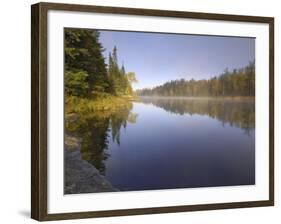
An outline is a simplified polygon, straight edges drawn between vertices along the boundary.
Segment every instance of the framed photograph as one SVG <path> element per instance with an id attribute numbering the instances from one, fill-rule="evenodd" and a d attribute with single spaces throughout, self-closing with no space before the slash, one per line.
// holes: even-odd
<path id="1" fill-rule="evenodd" d="M 39 3 L 32 6 L 32 188 L 32 218 L 42 221 L 51 220 L 191 211 L 264 206 L 272 206 L 274 202 L 274 18 L 266 17 L 214 14 L 189 12 L 48 3 Z"/>

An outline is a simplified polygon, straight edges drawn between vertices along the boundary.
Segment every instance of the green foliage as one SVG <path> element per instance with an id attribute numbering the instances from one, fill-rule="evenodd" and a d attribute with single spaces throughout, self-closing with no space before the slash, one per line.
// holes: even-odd
<path id="1" fill-rule="evenodd" d="M 135 73 L 131 72 L 130 71 L 127 75 L 123 64 L 120 69 L 118 62 L 117 50 L 116 45 L 113 50 L 113 54 L 109 53 L 108 74 L 110 85 L 109 84 L 110 93 L 116 96 L 122 96 L 133 95 L 132 82 L 136 82 L 136 78 Z"/>
<path id="2" fill-rule="evenodd" d="M 99 34 L 96 30 L 78 29 L 67 28 L 65 31 L 65 67 L 66 73 L 71 72 L 74 74 L 80 74 L 76 71 L 83 71 L 88 74 L 86 80 L 84 81 L 88 83 L 87 87 L 86 85 L 78 86 L 72 86 L 72 88 L 76 88 L 80 89 L 86 87 L 85 91 L 87 91 L 87 97 L 89 97 L 100 92 L 102 93 L 109 87 L 109 82 L 107 76 L 106 66 L 104 57 L 102 55 L 103 48 L 99 41 Z M 78 90 L 74 89 L 69 92 L 70 94 Z"/>
<path id="3" fill-rule="evenodd" d="M 76 96 L 82 96 L 80 97 L 86 96 L 88 92 L 89 86 L 88 81 L 87 83 L 88 74 L 82 71 L 74 72 L 70 71 L 66 71 L 65 74 L 65 90 L 66 94 Z"/>
<path id="4" fill-rule="evenodd" d="M 199 80 L 195 81 L 194 79 L 188 80 L 182 79 L 168 82 L 160 86 L 150 89 L 143 89 L 137 91 L 137 95 L 150 96 L 187 96 L 191 97 L 200 96 L 215 96 L 213 97 L 222 96 L 255 96 L 255 62 L 250 62 L 246 67 L 238 70 L 234 69 L 231 73 L 227 68 L 222 74 L 217 77 L 214 77 L 208 80 Z"/>
<path id="5" fill-rule="evenodd" d="M 133 94 L 131 83 L 128 79 L 125 71 L 125 67 L 123 65 L 120 69 L 118 63 L 117 49 L 115 45 L 113 52 L 109 54 L 108 69 L 106 66 L 105 60 L 102 54 L 104 50 L 103 47 L 99 41 L 99 32 L 94 30 L 83 29 L 65 28 L 65 72 L 66 92 L 68 95 L 81 96 L 89 98 L 106 97 L 110 95 L 121 96 Z M 78 77 L 74 76 L 78 75 Z"/>

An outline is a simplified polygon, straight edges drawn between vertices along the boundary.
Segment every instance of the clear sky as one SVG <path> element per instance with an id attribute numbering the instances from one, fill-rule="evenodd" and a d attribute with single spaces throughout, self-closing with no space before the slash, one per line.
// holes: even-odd
<path id="1" fill-rule="evenodd" d="M 225 68 L 231 69 L 240 68 L 248 64 L 248 62 L 255 59 L 255 38 L 226 37 L 214 36 L 171 34 L 113 31 L 100 31 L 100 40 L 105 50 L 104 55 L 108 63 L 108 55 L 116 44 L 118 52 L 118 59 L 121 66 L 123 62 L 127 72 L 131 71 L 135 72 L 139 83 L 133 85 L 134 89 L 145 88 L 150 88 L 164 83 L 168 81 L 183 78 L 188 80 L 192 78 L 196 80 L 201 79 L 206 79 L 221 74 Z"/>

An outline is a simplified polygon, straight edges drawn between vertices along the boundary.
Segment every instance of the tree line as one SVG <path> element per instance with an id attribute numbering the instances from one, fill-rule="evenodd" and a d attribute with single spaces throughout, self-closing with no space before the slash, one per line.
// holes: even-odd
<path id="1" fill-rule="evenodd" d="M 242 68 L 238 69 L 234 69 L 230 72 L 227 68 L 221 75 L 213 77 L 209 79 L 195 80 L 194 79 L 188 80 L 183 79 L 167 82 L 162 85 L 149 89 L 150 88 L 141 89 L 136 91 L 137 95 L 146 96 L 187 96 L 191 97 L 200 96 L 210 96 L 214 97 L 221 96 L 255 96 L 255 62 L 253 61 L 246 66 Z"/>
<path id="2" fill-rule="evenodd" d="M 64 49 L 65 57 L 65 91 L 67 96 L 75 96 L 87 98 L 93 98 L 103 96 L 108 96 L 112 95 L 116 96 L 133 95 L 132 83 L 137 81 L 134 73 L 132 72 L 126 73 L 124 65 L 120 68 L 118 64 L 117 49 L 115 45 L 112 54 L 110 52 L 107 65 L 102 52 L 105 50 L 99 40 L 100 33 L 95 30 L 84 29 L 66 28 L 64 33 L 65 43 Z"/>

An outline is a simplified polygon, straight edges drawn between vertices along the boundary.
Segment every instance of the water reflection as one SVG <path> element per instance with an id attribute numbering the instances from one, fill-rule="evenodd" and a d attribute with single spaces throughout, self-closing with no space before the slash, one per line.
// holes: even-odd
<path id="1" fill-rule="evenodd" d="M 77 136 L 81 142 L 81 155 L 83 159 L 89 162 L 95 166 L 99 170 L 101 174 L 105 174 L 106 168 L 104 163 L 108 158 L 110 156 L 107 152 L 109 142 L 109 138 L 112 137 L 112 141 L 120 145 L 120 131 L 122 127 L 126 129 L 127 122 L 135 123 L 137 119 L 137 114 L 130 113 L 133 107 L 132 103 L 128 101 L 127 103 L 118 107 L 114 110 L 110 111 L 98 111 L 92 112 L 88 114 L 79 115 L 74 121 L 70 119 L 66 119 L 66 131 L 68 134 Z"/>
<path id="2" fill-rule="evenodd" d="M 223 127 L 227 122 L 232 126 L 238 127 L 242 129 L 249 135 L 251 130 L 255 129 L 255 106 L 254 99 L 243 99 L 231 100 L 200 98 L 195 99 L 193 98 L 181 98 L 147 97 L 142 97 L 141 102 L 154 105 L 172 113 L 182 115 L 186 114 L 193 115 L 193 114 L 206 115 L 217 120 L 221 121 Z"/>
<path id="3" fill-rule="evenodd" d="M 81 155 L 83 159 L 89 162 L 97 168 L 101 174 L 106 175 L 106 170 L 108 165 L 106 162 L 113 152 L 108 150 L 112 143 L 120 145 L 122 141 L 120 134 L 122 130 L 126 129 L 128 122 L 136 125 L 135 130 L 137 136 L 146 136 L 146 132 L 151 129 L 151 123 L 147 122 L 142 122 L 138 125 L 138 115 L 141 119 L 144 114 L 144 109 L 134 111 L 134 103 L 128 101 L 127 103 L 111 111 L 96 111 L 88 114 L 78 115 L 78 119 L 71 120 L 66 117 L 66 133 L 78 137 L 81 143 Z M 221 122 L 222 126 L 229 124 L 230 126 L 242 129 L 244 133 L 250 136 L 255 127 L 255 107 L 254 100 L 217 100 L 205 99 L 167 98 L 153 98 L 145 97 L 140 99 L 141 103 L 145 106 L 152 105 L 179 116 L 187 114 L 192 115 L 203 115 L 208 116 L 210 120 L 215 119 Z M 142 140 L 138 139 L 137 146 L 132 138 L 133 133 L 127 133 L 123 140 L 128 143 L 124 149 L 135 147 L 140 149 L 137 153 L 144 153 L 144 148 L 150 147 L 149 140 L 153 145 L 164 140 L 161 131 L 158 133 L 152 133 L 154 136 L 142 137 Z M 124 172 L 124 168 L 120 168 L 120 173 L 116 174 L 109 174 L 109 178 L 118 184 L 122 179 L 122 172 Z M 203 146 L 197 147 L 195 139 L 201 135 L 193 136 L 194 133 L 189 135 L 193 140 L 181 144 L 183 148 L 192 143 L 189 147 L 202 148 Z M 179 133 L 173 137 L 171 134 L 169 141 L 173 146 L 172 142 L 175 141 L 180 144 Z M 129 152 L 124 157 L 129 156 L 126 160 L 128 163 L 134 156 Z M 125 169 L 138 172 L 136 167 L 134 171 L 134 163 Z M 205 146 L 212 147 L 210 141 L 210 146 L 207 142 L 212 140 L 204 139 L 199 140 L 206 143 Z M 229 137 L 240 139 L 241 136 L 237 134 L 234 135 L 229 133 Z M 159 118 L 158 110 L 154 110 L 153 112 L 156 119 Z M 168 142 L 158 147 L 165 151 L 165 146 Z M 221 141 L 229 148 L 228 144 L 229 140 Z M 182 128 L 182 133 L 187 133 L 183 126 L 176 129 Z M 253 179 L 252 172 L 253 168 L 252 166 L 249 176 Z M 117 173 L 118 168 L 110 168 Z M 168 161 L 172 164 L 178 162 L 174 161 Z M 200 186 L 200 184 L 191 185 L 189 186 Z M 122 189 L 122 182 L 118 188 Z M 145 166 L 149 167 L 149 164 L 142 164 Z M 166 157 L 172 157 L 168 153 Z M 163 170 L 159 164 L 159 170 Z M 183 178 L 185 174 L 178 178 Z M 230 180 L 229 184 L 234 184 Z M 168 182 L 164 184 L 168 187 Z M 137 185 L 133 188 L 137 190 Z M 251 159 L 254 158 L 251 153 Z M 171 187 L 177 187 L 172 184 Z M 160 153 L 161 156 L 164 158 L 162 153 Z M 185 186 L 186 182 L 181 185 Z M 214 166 L 210 163 L 210 167 Z M 137 184 L 141 187 L 141 183 Z M 135 175 L 132 172 L 132 177 Z M 175 164 L 175 171 L 177 169 Z M 204 129 L 204 123 L 202 129 Z M 156 176 L 158 176 L 161 171 Z"/>

